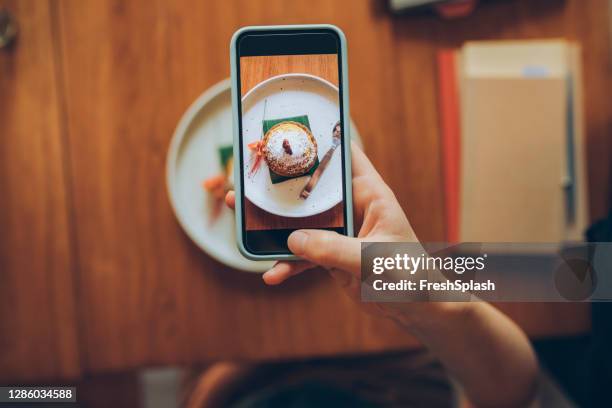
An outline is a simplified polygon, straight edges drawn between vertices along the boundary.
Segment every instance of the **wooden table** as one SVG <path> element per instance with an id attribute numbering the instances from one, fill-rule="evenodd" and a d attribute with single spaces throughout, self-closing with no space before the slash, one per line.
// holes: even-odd
<path id="1" fill-rule="evenodd" d="M 179 228 L 169 205 L 164 182 L 165 155 L 173 129 L 184 110 L 203 90 L 229 75 L 228 42 L 233 31 L 242 25 L 329 22 L 341 26 L 348 37 L 352 115 L 364 140 L 365 148 L 386 181 L 391 185 L 422 240 L 439 240 L 444 237 L 434 54 L 441 47 L 457 47 L 466 39 L 568 37 L 582 42 L 584 53 L 586 110 L 592 218 L 603 217 L 609 204 L 612 120 L 608 95 L 612 87 L 604 1 L 499 1 L 483 4 L 474 15 L 464 20 L 445 22 L 431 15 L 390 17 L 380 0 L 346 1 L 313 0 L 289 3 L 282 0 L 208 1 L 0 0 L 17 18 L 21 30 L 13 49 L 0 52 L 0 381 L 78 378 L 84 374 L 161 364 L 173 364 L 229 358 L 268 359 L 376 351 L 414 346 L 416 342 L 389 323 L 363 315 L 322 273 L 305 274 L 280 287 L 266 288 L 259 277 L 230 270 L 199 251 Z M 510 304 L 503 307 L 532 336 L 561 335 L 589 330 L 588 304 Z"/>

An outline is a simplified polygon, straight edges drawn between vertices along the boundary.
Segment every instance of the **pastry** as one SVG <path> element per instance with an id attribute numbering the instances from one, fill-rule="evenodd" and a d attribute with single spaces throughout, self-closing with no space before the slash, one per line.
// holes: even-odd
<path id="1" fill-rule="evenodd" d="M 297 177 L 306 174 L 312 167 L 315 163 L 317 158 L 317 144 L 315 139 L 310 130 L 305 126 L 300 123 L 291 121 L 284 121 L 276 124 L 269 129 L 264 136 L 262 149 L 264 157 L 268 166 L 274 173 L 287 177 Z"/>

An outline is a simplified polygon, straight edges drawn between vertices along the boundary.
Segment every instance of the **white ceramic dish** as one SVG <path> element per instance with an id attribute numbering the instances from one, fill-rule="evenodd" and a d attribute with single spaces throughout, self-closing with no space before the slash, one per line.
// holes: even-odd
<path id="1" fill-rule="evenodd" d="M 196 99 L 180 119 L 171 141 L 166 161 L 166 181 L 170 202 L 179 223 L 184 231 L 198 247 L 220 262 L 239 270 L 261 273 L 270 268 L 274 262 L 252 261 L 244 258 L 237 249 L 235 233 L 235 216 L 231 210 L 223 208 L 220 217 L 212 224 L 210 219 L 211 209 L 211 201 L 202 187 L 202 181 L 221 172 L 221 168 L 217 150 L 219 146 L 232 145 L 232 126 L 230 80 L 226 79 L 208 89 Z M 351 122 L 351 135 L 359 144 L 359 135 Z"/>
<path id="2" fill-rule="evenodd" d="M 306 74 L 286 74 L 267 79 L 256 85 L 242 99 L 243 126 L 242 131 L 245 174 L 246 174 L 244 192 L 247 199 L 260 208 L 272 214 L 287 217 L 305 217 L 315 215 L 330 209 L 342 200 L 342 167 L 340 149 L 335 152 L 329 164 L 309 198 L 305 200 L 298 197 L 307 181 L 306 177 L 295 178 L 273 185 L 265 161 L 256 172 L 250 172 L 251 153 L 246 145 L 262 138 L 262 123 L 265 108 L 265 120 L 307 115 L 311 131 L 317 142 L 319 159 L 331 147 L 333 127 L 339 121 L 339 89 L 329 82 L 319 77 Z"/>

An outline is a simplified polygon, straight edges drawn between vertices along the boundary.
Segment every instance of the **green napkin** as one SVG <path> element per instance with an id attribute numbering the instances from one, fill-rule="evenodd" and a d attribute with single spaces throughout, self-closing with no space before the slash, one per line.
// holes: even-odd
<path id="1" fill-rule="evenodd" d="M 277 119 L 265 120 L 263 122 L 263 134 L 265 135 L 270 128 L 275 125 L 282 122 L 291 121 L 299 123 L 305 126 L 311 131 L 307 114 L 300 116 Z M 269 169 L 272 184 L 277 184 L 294 178 L 301 177 L 308 175 L 312 175 L 320 163 L 317 157 L 313 166 L 307 173 L 300 176 L 286 177 L 288 176 L 282 176 L 276 173 Z"/>
<path id="2" fill-rule="evenodd" d="M 224 145 L 226 146 L 222 146 L 218 147 L 218 152 L 222 168 L 225 169 L 229 160 L 232 158 L 233 154 L 233 145 Z"/>

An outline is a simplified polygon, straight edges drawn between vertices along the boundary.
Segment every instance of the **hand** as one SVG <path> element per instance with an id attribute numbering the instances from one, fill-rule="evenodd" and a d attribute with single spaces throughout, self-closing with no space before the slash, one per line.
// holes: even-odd
<path id="1" fill-rule="evenodd" d="M 264 281 L 270 285 L 276 285 L 301 272 L 320 266 L 329 271 L 330 275 L 344 287 L 352 298 L 359 301 L 361 250 L 361 242 L 368 241 L 380 242 L 401 241 L 417 241 L 416 236 L 394 194 L 386 184 L 365 155 L 357 146 L 352 145 L 353 196 L 355 225 L 359 231 L 357 237 L 348 237 L 331 231 L 319 230 L 299 230 L 292 233 L 287 240 L 290 251 L 304 260 L 302 261 L 281 261 L 263 275 Z M 233 209 L 235 202 L 235 194 L 231 191 L 226 197 L 226 204 Z"/>

